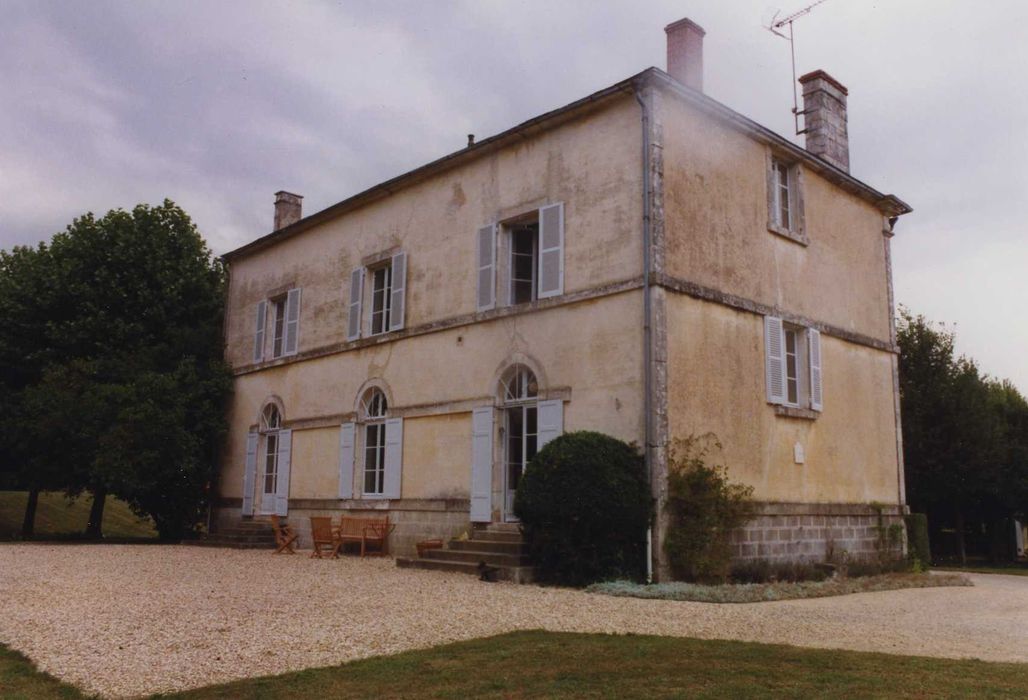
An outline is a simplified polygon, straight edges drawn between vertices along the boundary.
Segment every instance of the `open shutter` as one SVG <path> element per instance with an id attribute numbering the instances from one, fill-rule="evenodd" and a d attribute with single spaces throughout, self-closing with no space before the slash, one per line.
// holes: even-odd
<path id="1" fill-rule="evenodd" d="M 782 320 L 776 317 L 766 316 L 764 320 L 767 401 L 774 404 L 783 404 L 786 400 L 784 333 Z"/>
<path id="2" fill-rule="evenodd" d="M 385 468 L 383 490 L 383 497 L 393 499 L 399 499 L 401 495 L 402 461 L 403 431 L 403 418 L 394 418 L 385 420 L 386 437 L 385 442 Z"/>
<path id="3" fill-rule="evenodd" d="M 298 335 L 300 308 L 300 302 L 301 292 L 300 288 L 295 288 L 288 291 L 286 306 L 286 313 L 284 355 L 296 355 L 298 347 Z"/>
<path id="4" fill-rule="evenodd" d="M 355 454 L 355 431 L 356 427 L 353 422 L 341 424 L 340 431 L 339 472 L 339 489 L 338 494 L 340 499 L 348 499 L 353 498 L 353 489 Z"/>
<path id="5" fill-rule="evenodd" d="M 549 400 L 538 402 L 538 427 L 537 450 L 542 450 L 545 445 L 563 433 L 563 400 Z"/>
<path id="6" fill-rule="evenodd" d="M 819 331 L 814 329 L 808 329 L 807 333 L 808 341 L 808 353 L 810 373 L 810 406 L 812 410 L 821 411 L 823 407 L 821 335 Z"/>
<path id="7" fill-rule="evenodd" d="M 539 209 L 540 230 L 538 288 L 538 298 L 544 298 L 562 295 L 564 286 L 564 210 L 563 203 L 553 204 Z"/>
<path id="8" fill-rule="evenodd" d="M 404 329 L 406 272 L 406 253 L 400 252 L 392 257 L 391 278 L 392 289 L 389 326 L 388 331 Z"/>
<path id="9" fill-rule="evenodd" d="M 280 516 L 286 516 L 288 512 L 288 504 L 291 458 L 291 444 L 292 430 L 279 430 L 278 437 L 278 470 L 276 484 L 276 502 L 275 513 Z"/>
<path id="10" fill-rule="evenodd" d="M 472 420 L 472 459 L 471 482 L 471 500 L 470 521 L 475 522 L 492 522 L 492 484 L 494 411 L 493 407 L 481 407 L 473 409 Z"/>
<path id="11" fill-rule="evenodd" d="M 254 511 L 254 502 L 256 471 L 258 438 L 258 433 L 254 431 L 250 431 L 247 436 L 243 483 L 242 506 L 242 515 L 247 516 L 252 516 Z"/>
<path id="12" fill-rule="evenodd" d="M 256 313 L 256 320 L 255 335 L 253 357 L 253 362 L 259 362 L 263 360 L 265 342 L 267 307 L 267 300 L 262 300 L 257 304 Z"/>
<path id="13" fill-rule="evenodd" d="M 347 339 L 351 341 L 358 339 L 361 334 L 361 314 L 362 298 L 364 283 L 364 267 L 354 269 L 351 273 L 349 303 Z"/>
<path id="14" fill-rule="evenodd" d="M 495 308 L 496 277 L 496 237 L 494 224 L 479 229 L 477 233 L 477 310 L 482 311 Z"/>

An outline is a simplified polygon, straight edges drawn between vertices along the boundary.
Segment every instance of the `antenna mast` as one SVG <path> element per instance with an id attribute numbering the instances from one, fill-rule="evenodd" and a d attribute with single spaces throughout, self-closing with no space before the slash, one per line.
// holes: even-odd
<path id="1" fill-rule="evenodd" d="M 801 113 L 798 107 L 797 79 L 796 72 L 795 50 L 793 32 L 793 21 L 809 13 L 816 7 L 827 0 L 818 0 L 812 4 L 781 19 L 777 19 L 781 11 L 777 11 L 766 28 L 774 34 L 788 40 L 790 45 L 792 68 L 792 84 L 794 99 L 794 105 L 793 110 L 796 135 L 802 134 L 805 130 L 799 130 L 799 117 Z M 788 24 L 788 35 L 780 31 Z"/>

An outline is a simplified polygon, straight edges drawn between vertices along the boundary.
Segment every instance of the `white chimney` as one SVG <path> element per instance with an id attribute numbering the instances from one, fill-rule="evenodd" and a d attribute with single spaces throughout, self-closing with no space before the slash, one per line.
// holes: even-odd
<path id="1" fill-rule="evenodd" d="M 686 17 L 665 27 L 667 43 L 667 71 L 674 79 L 690 88 L 703 92 L 703 39 L 706 31 Z"/>

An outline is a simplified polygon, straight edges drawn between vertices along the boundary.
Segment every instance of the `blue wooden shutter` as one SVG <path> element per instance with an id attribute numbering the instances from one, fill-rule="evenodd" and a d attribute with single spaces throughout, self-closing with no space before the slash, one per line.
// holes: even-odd
<path id="1" fill-rule="evenodd" d="M 278 457 L 276 489 L 276 500 L 275 513 L 280 516 L 286 516 L 288 512 L 288 501 L 291 461 L 291 444 L 292 430 L 287 429 L 278 431 Z"/>
<path id="2" fill-rule="evenodd" d="M 348 499 L 353 498 L 353 488 L 355 457 L 355 422 L 341 424 L 340 430 L 339 477 L 339 490 L 338 494 L 340 499 Z"/>
<path id="3" fill-rule="evenodd" d="M 386 434 L 384 459 L 385 463 L 383 492 L 382 497 L 398 500 L 401 496 L 402 462 L 403 432 L 403 418 L 394 418 L 385 420 L 385 428 Z"/>
<path id="4" fill-rule="evenodd" d="M 283 355 L 296 355 L 298 348 L 298 334 L 300 310 L 300 302 L 301 292 L 300 288 L 295 288 L 288 291 L 286 306 L 286 314 L 284 348 Z"/>
<path id="5" fill-rule="evenodd" d="M 810 373 L 810 408 L 817 411 L 823 410 L 822 367 L 821 334 L 817 329 L 808 329 L 807 333 L 808 339 L 808 357 Z"/>
<path id="6" fill-rule="evenodd" d="M 564 208 L 562 202 L 539 209 L 540 231 L 539 235 L 538 288 L 538 298 L 546 298 L 563 294 L 564 284 Z"/>
<path id="7" fill-rule="evenodd" d="M 254 503 L 256 472 L 258 437 L 258 433 L 254 431 L 250 431 L 247 436 L 243 481 L 242 508 L 242 514 L 246 516 L 252 516 L 254 511 Z"/>
<path id="8" fill-rule="evenodd" d="M 406 253 L 400 252 L 392 257 L 391 274 L 391 285 L 392 283 L 389 328 L 389 332 L 404 329 L 405 307 L 406 265 Z"/>
<path id="9" fill-rule="evenodd" d="M 479 229 L 477 233 L 477 310 L 482 311 L 495 308 L 496 277 L 496 243 L 495 226 L 489 225 Z"/>
<path id="10" fill-rule="evenodd" d="M 492 488 L 494 409 L 490 407 L 481 407 L 473 409 L 472 420 L 472 452 L 470 521 L 475 522 L 492 522 Z"/>
<path id="11" fill-rule="evenodd" d="M 361 334 L 361 314 L 362 298 L 364 283 L 364 267 L 354 269 L 351 273 L 349 302 L 348 321 L 347 340 L 352 341 L 358 339 Z"/>
<path id="12" fill-rule="evenodd" d="M 541 451 L 546 444 L 563 433 L 563 400 L 549 400 L 538 402 L 538 426 L 537 449 Z"/>
<path id="13" fill-rule="evenodd" d="M 784 328 L 781 318 L 766 316 L 764 320 L 767 402 L 775 404 L 784 404 L 786 400 L 786 386 Z"/>
<path id="14" fill-rule="evenodd" d="M 256 310 L 256 321 L 255 336 L 253 354 L 253 362 L 262 362 L 264 353 L 266 329 L 267 303 L 266 299 L 258 302 Z"/>

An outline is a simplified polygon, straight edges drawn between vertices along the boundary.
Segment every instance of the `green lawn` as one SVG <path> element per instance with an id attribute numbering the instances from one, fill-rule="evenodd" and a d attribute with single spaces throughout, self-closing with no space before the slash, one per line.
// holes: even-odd
<path id="1" fill-rule="evenodd" d="M 62 493 L 48 492 L 40 494 L 35 523 L 35 539 L 64 538 L 82 533 L 87 523 L 93 496 L 87 493 L 74 500 L 66 499 Z M 106 501 L 103 522 L 103 533 L 106 538 L 151 538 L 157 535 L 151 520 L 138 518 L 124 502 L 109 496 Z M 27 492 L 9 491 L 0 491 L 0 541 L 5 540 L 19 539 L 27 497 Z"/>
<path id="2" fill-rule="evenodd" d="M 1012 564 L 1005 566 L 984 566 L 972 565 L 964 568 L 953 566 L 932 567 L 932 571 L 993 574 L 1028 576 L 1028 564 Z"/>
<path id="3" fill-rule="evenodd" d="M 330 667 L 209 687 L 167 697 L 189 700 L 262 698 L 466 698 L 679 697 L 770 697 L 931 698 L 939 697 L 1022 698 L 1028 696 L 1028 665 L 946 660 L 841 651 L 812 650 L 785 646 L 644 636 L 618 636 L 540 632 L 515 633 Z M 81 697 L 42 674 L 33 673 L 24 658 L 8 652 L 0 654 L 0 697 L 50 698 Z"/>

